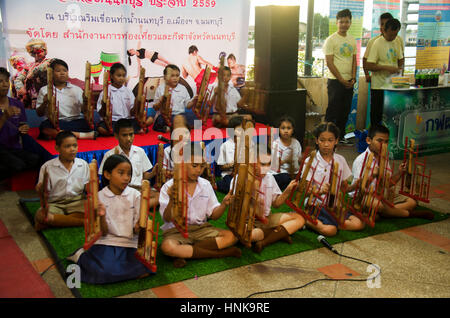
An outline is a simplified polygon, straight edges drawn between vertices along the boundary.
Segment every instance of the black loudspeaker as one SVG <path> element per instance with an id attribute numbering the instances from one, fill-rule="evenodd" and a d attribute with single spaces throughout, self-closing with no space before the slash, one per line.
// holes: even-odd
<path id="1" fill-rule="evenodd" d="M 255 82 L 256 88 L 264 90 L 295 90 L 297 86 L 298 40 L 299 42 L 299 6 L 265 6 L 261 7 L 255 7 Z"/>
<path id="2" fill-rule="evenodd" d="M 264 123 L 273 127 L 277 127 L 279 119 L 283 116 L 287 115 L 293 118 L 295 122 L 295 129 L 294 134 L 296 138 L 301 144 L 303 143 L 305 127 L 306 99 L 306 89 L 295 89 L 293 90 L 276 91 L 258 90 L 256 91 L 260 94 L 261 107 L 263 111 L 258 113 L 254 113 L 255 121 Z"/>

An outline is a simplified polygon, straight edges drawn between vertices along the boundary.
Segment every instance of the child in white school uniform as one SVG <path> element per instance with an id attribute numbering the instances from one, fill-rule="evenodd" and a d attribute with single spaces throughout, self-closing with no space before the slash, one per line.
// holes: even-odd
<path id="1" fill-rule="evenodd" d="M 112 125 L 113 133 L 116 122 L 120 119 L 124 118 L 132 120 L 135 133 L 142 131 L 134 116 L 136 108 L 136 100 L 134 95 L 131 90 L 125 85 L 127 72 L 125 66 L 119 62 L 112 65 L 110 72 L 110 77 L 111 83 L 108 87 L 108 95 L 112 109 Z M 100 116 L 104 117 L 106 113 L 106 105 L 103 101 L 103 90 L 99 96 L 97 102 L 97 110 Z M 104 121 L 101 121 L 98 126 L 98 132 L 103 136 L 111 136 Z"/>
<path id="2" fill-rule="evenodd" d="M 311 185 L 319 186 L 322 182 L 322 186 L 318 192 L 322 195 L 323 201 L 330 188 L 329 180 L 331 168 L 335 161 L 339 164 L 338 176 L 341 172 L 342 182 L 348 183 L 352 177 L 351 171 L 344 157 L 335 153 L 335 148 L 339 141 L 340 132 L 338 127 L 332 122 L 327 122 L 318 125 L 314 131 L 317 152 L 306 180 L 310 181 L 313 173 L 313 168 L 317 170 L 314 173 L 314 179 Z M 307 220 L 307 226 L 325 236 L 333 236 L 337 234 L 338 228 L 338 224 L 325 209 L 321 209 L 316 226 Z M 345 230 L 356 231 L 361 230 L 366 226 L 360 219 L 348 212 L 346 216 L 345 225 Z M 353 191 L 356 186 L 356 183 L 347 188 L 347 192 Z M 307 157 L 305 164 L 310 160 Z"/>
<path id="3" fill-rule="evenodd" d="M 374 170 L 378 170 L 379 164 L 381 147 L 383 143 L 387 144 L 389 140 L 389 129 L 381 124 L 373 124 L 369 130 L 366 140 L 368 144 L 366 151 L 359 155 L 354 161 L 352 166 L 353 180 L 354 184 L 360 177 L 361 171 L 362 170 L 365 157 L 372 153 L 374 154 L 374 158 L 371 169 L 375 165 Z M 394 207 L 391 206 L 382 202 L 379 208 L 377 216 L 380 215 L 387 217 L 395 217 L 404 218 L 411 217 L 422 218 L 431 220 L 435 217 L 432 212 L 425 210 L 416 210 L 417 205 L 417 201 L 409 197 L 396 193 L 393 201 Z M 399 168 L 399 172 L 393 175 L 391 179 L 396 185 L 406 171 L 406 164 L 402 163 Z M 376 186 L 376 178 L 370 183 Z M 374 204 L 378 204 L 377 200 Z"/>
<path id="4" fill-rule="evenodd" d="M 68 82 L 69 76 L 67 63 L 59 59 L 54 59 L 49 66 L 53 71 L 53 84 L 55 89 L 56 101 L 59 113 L 59 120 L 58 124 L 60 130 L 72 131 L 77 138 L 84 139 L 94 139 L 96 135 L 89 126 L 83 115 L 87 109 L 87 105 L 84 101 L 84 95 L 81 88 Z M 36 103 L 36 111 L 39 117 L 46 117 L 48 110 L 48 95 L 47 97 L 48 84 L 40 89 Z M 50 121 L 49 119 L 45 119 L 40 125 L 40 133 L 39 138 L 44 139 L 55 139 L 59 131 Z"/>
<path id="5" fill-rule="evenodd" d="M 220 147 L 219 154 L 217 161 L 217 164 L 221 170 L 221 176 L 223 178 L 217 181 L 217 190 L 223 193 L 228 193 L 230 188 L 230 183 L 231 183 L 234 164 L 235 154 L 235 137 L 237 137 L 238 131 L 242 129 L 243 118 L 240 116 L 235 116 L 237 117 L 232 117 L 228 123 L 228 128 L 234 129 L 234 133 L 232 137 L 227 139 Z"/>
<path id="6" fill-rule="evenodd" d="M 48 196 L 48 214 L 46 218 L 43 209 L 38 210 L 35 216 L 35 230 L 43 230 L 48 226 L 59 227 L 84 226 L 84 200 L 83 195 L 85 186 L 89 181 L 89 167 L 86 161 L 76 157 L 78 147 L 75 135 L 69 131 L 61 131 L 56 137 L 56 146 L 59 156 L 46 162 L 40 169 L 39 180 L 35 190 L 40 193 L 43 189 L 43 179 L 45 170 L 47 169 L 48 175 L 48 182 L 47 186 Z"/>
<path id="7" fill-rule="evenodd" d="M 171 95 L 170 106 L 172 113 L 172 118 L 169 119 L 173 122 L 173 117 L 177 115 L 181 115 L 185 116 L 189 127 L 194 127 L 194 115 L 192 111 L 188 112 L 196 102 L 198 98 L 194 97 L 192 99 L 184 85 L 180 84 L 180 69 L 175 64 L 168 64 L 163 71 L 164 77 L 164 82 L 159 85 L 155 92 L 154 102 L 153 108 L 156 112 L 154 120 L 153 130 L 160 132 L 167 132 L 171 129 L 161 114 L 160 109 L 166 101 L 164 94 L 166 86 L 168 86 Z"/>
<path id="8" fill-rule="evenodd" d="M 212 119 L 213 126 L 220 128 L 227 127 L 229 121 L 231 117 L 237 116 L 238 107 L 242 107 L 244 103 L 244 98 L 242 98 L 238 90 L 235 88 L 230 80 L 231 78 L 231 69 L 225 66 L 223 72 L 223 77 L 225 94 L 224 94 L 226 105 L 226 116 L 225 121 L 217 111 L 216 106 L 214 107 Z M 214 94 L 217 98 L 217 82 L 212 85 L 214 90 Z"/>
<path id="9" fill-rule="evenodd" d="M 258 164 L 261 170 L 260 196 L 258 200 L 260 205 L 257 214 L 260 218 L 255 219 L 254 228 L 251 234 L 251 241 L 254 242 L 252 249 L 255 252 L 260 253 L 266 246 L 278 241 L 282 240 L 290 244 L 292 244 L 291 235 L 303 227 L 305 223 L 304 218 L 299 214 L 295 212 L 283 213 L 271 213 L 271 207 L 277 208 L 284 204 L 291 192 L 293 188 L 297 187 L 298 183 L 295 179 L 291 181 L 284 191 L 281 191 L 272 173 L 270 173 L 271 161 L 271 150 L 268 145 L 260 143 L 257 147 L 265 147 L 267 151 L 264 153 L 258 150 Z M 265 224 L 259 220 L 265 217 L 269 222 Z M 230 186 L 231 191 L 234 179 L 233 179 Z"/>
<path id="10" fill-rule="evenodd" d="M 190 143 L 191 141 L 190 131 L 187 122 L 186 118 L 182 115 L 176 115 L 173 119 L 173 124 L 171 128 L 171 135 L 170 142 L 169 146 L 164 148 L 163 168 L 166 169 L 166 177 L 170 179 L 173 175 L 174 163 L 172 157 L 172 150 L 180 141 L 180 135 L 182 138 L 182 143 Z M 182 147 L 178 148 L 181 149 Z"/>
<path id="11" fill-rule="evenodd" d="M 190 162 L 186 163 L 187 177 L 188 204 L 187 208 L 188 228 L 188 237 L 184 238 L 175 227 L 172 221 L 172 208 L 173 204 L 171 196 L 173 185 L 173 179 L 171 179 L 162 186 L 160 194 L 160 213 L 165 223 L 161 228 L 163 231 L 163 241 L 161 245 L 161 249 L 164 254 L 175 258 L 174 263 L 174 267 L 183 267 L 186 263 L 185 259 L 190 258 L 199 259 L 197 258 L 241 257 L 241 249 L 234 247 L 230 247 L 238 241 L 231 231 L 213 227 L 207 220 L 210 219 L 216 220 L 222 216 L 230 202 L 231 198 L 229 193 L 220 204 L 209 181 L 200 177 L 204 169 L 203 159 L 201 146 L 197 143 L 191 143 L 190 156 Z"/>
<path id="12" fill-rule="evenodd" d="M 273 156 L 271 173 L 273 173 L 278 185 L 283 192 L 291 181 L 293 176 L 297 174 L 299 170 L 299 166 L 301 159 L 302 148 L 300 143 L 293 135 L 295 127 L 294 119 L 288 116 L 283 116 L 279 121 L 279 136 L 272 144 L 272 152 Z"/>
<path id="13" fill-rule="evenodd" d="M 134 137 L 134 131 L 132 121 L 129 119 L 121 119 L 116 122 L 114 134 L 119 143 L 117 146 L 105 153 L 99 168 L 99 174 L 102 174 L 104 162 L 111 156 L 114 154 L 121 154 L 128 158 L 132 164 L 133 176 L 129 186 L 140 189 L 143 180 L 150 180 L 156 173 L 156 169 L 154 169 L 150 172 L 153 166 L 144 150 L 140 147 L 133 145 Z M 152 191 L 150 197 L 149 206 L 152 207 L 158 204 L 158 199 L 159 193 Z"/>
<path id="14" fill-rule="evenodd" d="M 81 282 L 93 284 L 102 284 L 111 283 L 144 277 L 152 272 L 134 256 L 137 248 L 139 225 L 139 213 L 141 196 L 140 192 L 128 186 L 132 178 L 131 162 L 123 155 L 113 155 L 105 161 L 103 173 L 102 183 L 107 185 L 98 193 L 99 205 L 98 212 L 101 218 L 101 228 L 103 235 L 86 252 L 82 247 L 72 254 L 67 259 L 79 265 L 81 269 Z"/>

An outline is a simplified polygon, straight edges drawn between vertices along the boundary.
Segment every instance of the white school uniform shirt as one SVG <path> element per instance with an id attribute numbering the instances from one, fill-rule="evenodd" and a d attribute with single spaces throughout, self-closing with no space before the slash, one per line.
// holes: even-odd
<path id="1" fill-rule="evenodd" d="M 61 89 L 54 87 L 56 96 L 56 102 L 58 107 L 60 120 L 70 121 L 83 118 L 82 110 L 83 102 L 83 92 L 81 88 L 72 84 L 67 81 L 67 85 Z M 47 85 L 40 89 L 37 99 L 36 104 L 37 108 L 41 106 L 43 102 L 44 98 L 47 93 Z M 46 119 L 48 116 L 42 116 Z"/>
<path id="2" fill-rule="evenodd" d="M 221 204 L 218 201 L 215 193 L 209 181 L 200 177 L 197 180 L 198 182 L 192 197 L 187 193 L 188 201 L 188 209 L 187 214 L 188 218 L 187 225 L 200 225 L 206 223 L 208 218 L 212 215 L 213 210 Z M 173 186 L 173 179 L 171 179 L 165 183 L 161 189 L 159 200 L 161 217 L 163 217 L 166 208 L 169 202 L 169 197 L 167 193 L 169 187 Z M 170 223 L 166 223 L 160 228 L 165 231 L 176 226 L 171 222 Z"/>
<path id="3" fill-rule="evenodd" d="M 112 108 L 112 120 L 117 121 L 124 118 L 129 119 L 133 118 L 130 112 L 133 107 L 134 107 L 135 97 L 131 90 L 128 87 L 124 86 L 117 88 L 112 85 L 108 85 L 108 94 Z M 100 92 L 97 103 L 97 111 L 100 112 L 102 105 L 103 91 Z"/>
<path id="4" fill-rule="evenodd" d="M 137 248 L 138 235 L 133 233 L 134 225 L 138 222 L 141 196 L 140 192 L 130 187 L 126 187 L 123 192 L 119 195 L 114 194 L 108 187 L 104 187 L 98 194 L 99 201 L 105 206 L 106 212 L 105 216 L 108 228 L 108 232 L 106 236 L 102 236 L 94 243 L 96 244 L 125 247 L 128 248 Z"/>
<path id="5" fill-rule="evenodd" d="M 75 158 L 70 171 L 67 170 L 58 157 L 48 161 L 41 166 L 39 177 L 39 184 L 43 181 L 44 172 L 47 167 L 49 177 L 47 190 L 49 191 L 49 202 L 53 202 L 60 199 L 69 198 L 81 195 L 83 193 L 85 185 L 89 182 L 89 167 L 87 162 L 79 158 Z"/>
<path id="6" fill-rule="evenodd" d="M 264 195 L 264 214 L 267 218 L 271 212 L 271 208 L 273 203 L 282 192 L 279 187 L 273 175 L 274 174 L 267 173 L 261 181 L 260 188 L 260 192 L 259 196 Z M 234 177 L 230 184 L 230 190 L 232 190 L 233 185 L 234 181 Z"/>
<path id="7" fill-rule="evenodd" d="M 99 174 L 101 175 L 103 171 L 103 166 L 106 159 L 114 154 L 116 148 L 119 150 L 119 154 L 123 155 L 129 159 L 132 165 L 132 179 L 129 185 L 141 186 L 143 178 L 143 174 L 149 170 L 153 168 L 153 166 L 143 149 L 137 146 L 132 145 L 128 157 L 118 144 L 116 147 L 112 149 L 105 153 L 99 168 Z"/>
<path id="8" fill-rule="evenodd" d="M 226 164 L 230 164 L 234 163 L 235 145 L 235 144 L 234 140 L 230 138 L 226 141 L 220 146 L 219 155 L 218 159 L 217 160 L 217 165 L 221 166 Z M 221 175 L 223 179 L 223 177 L 232 173 L 231 169 L 230 171 L 222 171 Z"/>
<path id="9" fill-rule="evenodd" d="M 169 146 L 164 148 L 164 153 L 163 166 L 166 170 L 171 171 L 173 171 L 174 167 L 174 165 L 173 161 L 171 157 L 171 147 L 169 144 Z"/>
<path id="10" fill-rule="evenodd" d="M 330 173 L 332 166 L 333 160 L 328 162 L 324 160 L 319 151 L 317 151 L 316 155 L 307 176 L 307 181 L 311 180 L 313 169 L 317 167 L 314 176 L 313 184 L 319 186 L 323 179 L 323 184 L 329 183 L 330 177 Z M 334 161 L 339 164 L 339 168 L 338 175 L 342 172 L 341 179 L 343 181 L 348 179 L 352 174 L 350 169 L 344 157 L 341 155 L 334 153 L 333 156 Z M 309 156 L 305 161 L 304 169 L 308 161 L 309 163 Z M 324 199 L 326 195 L 322 195 L 322 199 Z"/>
<path id="11" fill-rule="evenodd" d="M 233 85 L 231 80 L 229 81 L 227 89 L 225 93 L 226 107 L 226 113 L 233 113 L 237 111 L 238 110 L 237 103 L 241 100 L 241 96 L 239 92 Z M 216 81 L 215 83 L 210 86 L 212 89 L 213 93 L 218 84 Z M 218 112 L 217 111 L 214 105 L 214 112 Z"/>
<path id="12" fill-rule="evenodd" d="M 186 108 L 191 100 L 191 98 L 185 86 L 180 84 L 178 84 L 175 88 L 171 90 L 171 101 L 170 105 L 172 110 L 172 115 L 176 115 L 184 113 Z M 156 88 L 154 100 L 157 103 L 164 94 L 166 84 L 163 82 Z M 155 116 L 155 117 L 159 116 L 160 112 L 159 110 Z"/>
<path id="13" fill-rule="evenodd" d="M 271 169 L 273 173 L 284 173 L 289 173 L 290 163 L 283 163 L 280 168 L 280 171 L 278 172 L 279 166 L 279 161 L 280 155 L 282 160 L 286 160 L 290 157 L 293 151 L 293 162 L 295 169 L 294 168 L 295 173 L 298 173 L 299 167 L 298 159 L 301 155 L 302 149 L 300 142 L 295 138 L 291 138 L 291 143 L 289 146 L 285 146 L 282 142 L 280 138 L 277 138 L 272 144 L 272 152 L 273 156 Z"/>

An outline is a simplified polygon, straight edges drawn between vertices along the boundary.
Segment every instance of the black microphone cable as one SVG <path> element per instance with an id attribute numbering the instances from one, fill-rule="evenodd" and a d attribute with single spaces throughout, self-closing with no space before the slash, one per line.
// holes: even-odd
<path id="1" fill-rule="evenodd" d="M 282 292 L 296 290 L 306 287 L 316 282 L 323 281 L 341 281 L 346 282 L 344 281 L 357 282 L 364 282 L 368 280 L 368 278 L 362 279 L 342 279 L 324 278 L 320 278 L 322 279 L 317 279 L 300 286 L 266 291 L 256 292 L 249 295 L 245 298 L 250 298 L 254 296 L 259 295 L 278 292 Z M 378 270 L 378 275 L 371 279 L 375 279 L 381 275 L 381 269 L 377 266 L 372 263 L 365 260 L 360 259 L 345 255 L 340 253 L 329 244 L 326 240 L 324 236 L 319 235 L 317 239 L 324 245 L 334 253 L 340 256 L 365 263 L 371 265 L 375 265 Z"/>

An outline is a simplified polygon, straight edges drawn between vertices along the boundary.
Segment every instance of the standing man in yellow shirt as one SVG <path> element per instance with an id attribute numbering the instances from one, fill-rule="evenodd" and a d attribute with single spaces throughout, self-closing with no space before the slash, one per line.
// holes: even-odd
<path id="1" fill-rule="evenodd" d="M 366 80 L 367 84 L 371 82 L 371 77 L 368 69 L 367 68 L 367 59 L 370 53 L 371 48 L 374 42 L 374 41 L 383 36 L 384 29 L 385 25 L 388 20 L 393 19 L 393 16 L 388 12 L 381 14 L 379 20 L 380 30 L 380 34 L 370 39 L 367 45 L 363 58 L 363 67 L 365 75 Z M 404 52 L 404 42 L 403 40 L 398 34 L 394 41 L 398 42 L 401 46 L 402 48 L 402 52 Z"/>
<path id="2" fill-rule="evenodd" d="M 327 86 L 328 88 L 328 107 L 326 112 L 325 121 L 336 123 L 341 133 L 340 140 L 344 142 L 345 126 L 350 112 L 353 95 L 353 87 L 356 82 L 356 39 L 347 33 L 352 23 L 352 15 L 350 10 L 346 9 L 338 12 L 336 16 L 338 30 L 326 39 L 323 49 L 327 65 L 331 73 L 328 78 Z"/>
<path id="3" fill-rule="evenodd" d="M 397 35 L 401 27 L 399 20 L 395 19 L 391 19 L 386 22 L 382 36 L 374 41 L 367 59 L 366 68 L 372 72 L 371 83 L 371 125 L 379 124 L 382 120 L 384 97 L 384 92 L 383 87 L 388 84 L 389 78 L 392 74 L 402 74 L 404 65 L 403 49 L 402 44 L 396 41 Z"/>

